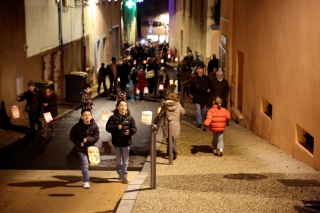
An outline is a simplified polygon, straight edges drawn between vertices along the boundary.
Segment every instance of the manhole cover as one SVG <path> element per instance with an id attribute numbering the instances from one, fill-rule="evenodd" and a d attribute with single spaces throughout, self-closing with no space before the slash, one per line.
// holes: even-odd
<path id="1" fill-rule="evenodd" d="M 320 187 L 320 182 L 316 180 L 312 180 L 296 179 L 278 179 L 279 182 L 286 186 L 299 187 Z"/>
<path id="2" fill-rule="evenodd" d="M 247 180 L 251 181 L 263 179 L 265 179 L 269 178 L 265 175 L 254 174 L 248 173 L 241 173 L 237 174 L 233 174 L 225 175 L 224 177 L 228 179 L 243 180 Z"/>

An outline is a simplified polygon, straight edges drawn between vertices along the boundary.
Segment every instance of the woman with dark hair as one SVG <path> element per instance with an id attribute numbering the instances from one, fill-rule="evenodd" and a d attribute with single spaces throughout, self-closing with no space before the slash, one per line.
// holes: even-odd
<path id="1" fill-rule="evenodd" d="M 51 137 L 55 137 L 55 125 L 54 121 L 57 120 L 58 112 L 57 100 L 57 96 L 50 86 L 46 86 L 45 89 L 42 99 L 42 104 L 44 108 L 44 113 L 49 112 L 50 112 L 51 116 L 52 116 L 53 120 L 47 123 L 46 121 L 44 124 L 44 133 L 42 136 L 45 138 L 47 138 L 47 133 L 49 125 L 50 123 L 52 131 L 51 133 Z"/>
<path id="2" fill-rule="evenodd" d="M 126 100 L 119 99 L 116 105 L 116 109 L 114 110 L 114 114 L 108 120 L 106 126 L 106 131 L 110 132 L 112 136 L 112 143 L 115 147 L 116 160 L 117 166 L 116 164 L 116 169 L 119 176 L 119 180 L 126 184 L 128 183 L 127 176 L 128 172 L 127 171 L 129 160 L 129 156 L 130 146 L 132 143 L 132 135 L 136 134 L 137 129 L 133 118 L 130 114 Z"/>
<path id="3" fill-rule="evenodd" d="M 83 188 L 87 189 L 90 188 L 90 183 L 89 185 L 90 178 L 88 170 L 89 170 L 89 166 L 90 162 L 89 163 L 87 148 L 90 146 L 92 146 L 98 141 L 99 137 L 99 129 L 97 125 L 92 117 L 92 113 L 89 109 L 85 109 L 81 111 L 81 118 L 80 118 L 78 123 L 73 126 L 70 132 L 70 139 L 75 145 L 79 155 L 81 161 L 81 165 L 83 184 Z"/>

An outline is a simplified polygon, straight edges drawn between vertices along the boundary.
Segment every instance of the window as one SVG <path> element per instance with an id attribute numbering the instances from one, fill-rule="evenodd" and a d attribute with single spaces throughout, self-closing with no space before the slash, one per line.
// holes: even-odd
<path id="1" fill-rule="evenodd" d="M 266 100 L 262 98 L 262 110 L 266 116 L 267 115 L 271 120 L 272 118 L 272 104 L 270 103 Z"/>

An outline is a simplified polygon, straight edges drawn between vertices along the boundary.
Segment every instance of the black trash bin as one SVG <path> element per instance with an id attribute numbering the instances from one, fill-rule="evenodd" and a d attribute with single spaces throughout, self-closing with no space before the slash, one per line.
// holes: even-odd
<path id="1" fill-rule="evenodd" d="M 44 93 L 45 87 L 50 86 L 51 89 L 54 90 L 54 83 L 51 81 L 46 81 L 42 82 L 35 82 L 35 87 L 39 89 L 42 93 Z"/>
<path id="2" fill-rule="evenodd" d="M 65 98 L 66 102 L 78 103 L 81 102 L 81 98 L 80 93 L 81 92 L 83 87 L 86 83 L 86 75 L 70 74 L 69 75 L 65 75 L 66 85 L 66 96 Z"/>

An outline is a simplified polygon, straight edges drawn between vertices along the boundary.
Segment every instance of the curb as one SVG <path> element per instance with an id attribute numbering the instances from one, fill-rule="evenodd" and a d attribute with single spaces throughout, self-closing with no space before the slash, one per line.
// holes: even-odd
<path id="1" fill-rule="evenodd" d="M 141 171 L 128 185 L 121 199 L 118 207 L 116 213 L 128 213 L 133 211 L 134 207 L 136 201 L 141 187 L 144 182 L 149 175 L 151 171 L 151 159 L 150 152 Z M 158 151 L 161 145 L 163 135 L 161 125 L 159 125 L 157 129 L 156 141 L 156 148 Z"/>

